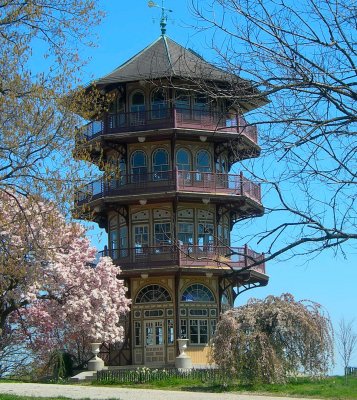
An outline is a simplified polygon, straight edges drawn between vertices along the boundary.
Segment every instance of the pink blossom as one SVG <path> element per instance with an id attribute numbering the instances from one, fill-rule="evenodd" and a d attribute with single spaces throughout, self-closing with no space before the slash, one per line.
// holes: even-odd
<path id="1" fill-rule="evenodd" d="M 91 341 L 120 342 L 124 334 L 119 318 L 129 311 L 130 302 L 126 297 L 127 290 L 122 281 L 117 277 L 121 270 L 113 264 L 110 258 L 101 258 L 95 268 L 89 265 L 94 261 L 97 252 L 86 237 L 84 228 L 77 223 L 68 223 L 53 204 L 41 202 L 34 198 L 26 198 L 0 192 L 0 232 L 1 243 L 0 254 L 6 254 L 8 258 L 1 257 L 0 303 L 15 305 L 9 316 L 12 326 L 16 327 L 19 340 L 27 341 L 29 347 L 35 351 L 45 354 L 56 348 L 69 350 L 78 346 L 78 342 L 87 343 Z"/>

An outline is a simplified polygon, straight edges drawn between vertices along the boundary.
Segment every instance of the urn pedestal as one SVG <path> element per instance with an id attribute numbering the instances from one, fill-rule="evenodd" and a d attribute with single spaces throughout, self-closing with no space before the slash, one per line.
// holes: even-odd
<path id="1" fill-rule="evenodd" d="M 187 345 L 188 339 L 177 339 L 178 344 L 179 348 L 180 354 L 175 360 L 175 367 L 179 369 L 192 369 L 192 361 L 191 357 L 186 354 L 185 351 L 187 349 Z"/>
<path id="2" fill-rule="evenodd" d="M 102 343 L 91 343 L 91 350 L 93 354 L 94 357 L 88 362 L 88 370 L 91 371 L 99 371 L 103 369 L 104 369 L 104 362 L 100 357 L 99 359 L 98 354 L 100 351 L 100 347 Z"/>

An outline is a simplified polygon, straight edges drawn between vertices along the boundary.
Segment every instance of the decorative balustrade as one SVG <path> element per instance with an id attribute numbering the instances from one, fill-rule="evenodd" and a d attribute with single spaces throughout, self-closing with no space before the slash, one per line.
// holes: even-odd
<path id="1" fill-rule="evenodd" d="M 230 195 L 245 196 L 257 202 L 261 203 L 261 190 L 260 185 L 253 182 L 244 177 L 242 173 L 238 175 L 208 172 L 190 171 L 179 171 L 164 171 L 142 174 L 132 174 L 124 175 L 117 179 L 101 179 L 90 183 L 77 192 L 76 204 L 79 206 L 99 198 L 136 194 L 140 195 L 151 194 L 162 191 L 168 192 L 169 191 L 193 192 L 205 193 L 213 195 Z"/>
<path id="2" fill-rule="evenodd" d="M 83 127 L 81 132 L 83 140 L 90 140 L 98 136 L 126 132 L 144 131 L 157 129 L 178 128 L 195 129 L 207 131 L 218 131 L 239 133 L 247 137 L 256 144 L 257 142 L 257 128 L 253 125 L 248 125 L 242 116 L 237 115 L 233 118 L 227 119 L 225 114 L 211 111 L 185 109 L 172 107 L 144 111 L 110 114 L 106 114 L 103 120 L 99 121 L 91 121 Z"/>
<path id="3" fill-rule="evenodd" d="M 109 256 L 122 268 L 126 270 L 144 269 L 148 270 L 152 269 L 165 268 L 169 266 L 176 266 L 182 268 L 201 268 L 209 266 L 216 268 L 228 267 L 234 270 L 246 268 L 257 262 L 262 262 L 250 268 L 265 275 L 264 254 L 257 253 L 246 246 L 235 248 L 224 246 L 218 246 L 209 244 L 205 245 L 180 245 L 166 244 L 164 245 L 114 249 L 106 249 L 99 253 L 100 256 Z"/>

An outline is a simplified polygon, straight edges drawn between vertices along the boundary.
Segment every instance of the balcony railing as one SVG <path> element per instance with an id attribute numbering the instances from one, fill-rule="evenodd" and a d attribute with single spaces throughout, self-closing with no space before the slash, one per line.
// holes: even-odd
<path id="1" fill-rule="evenodd" d="M 102 179 L 92 182 L 77 192 L 76 202 L 78 206 L 85 204 L 96 199 L 113 196 L 125 196 L 134 194 L 141 195 L 145 195 L 157 193 L 163 191 L 167 192 L 170 191 L 193 192 L 205 193 L 215 195 L 230 195 L 245 196 L 261 204 L 261 190 L 260 185 L 253 182 L 244 177 L 242 173 L 238 175 L 208 172 L 188 171 L 175 171 L 162 171 L 153 173 L 141 174 L 134 174 L 122 176 L 118 179 Z"/>
<path id="2" fill-rule="evenodd" d="M 163 245 L 161 246 L 154 246 L 114 249 L 107 249 L 99 253 L 100 256 L 109 256 L 121 267 L 126 271 L 138 269 L 156 269 L 171 266 L 176 266 L 182 268 L 198 268 L 209 267 L 220 268 L 228 267 L 237 270 L 248 267 L 253 264 L 264 259 L 264 254 L 257 253 L 246 246 L 237 248 L 233 248 L 225 246 L 205 245 Z M 265 275 L 265 262 L 259 264 L 250 268 Z"/>
<path id="3" fill-rule="evenodd" d="M 102 121 L 94 121 L 90 122 L 82 128 L 82 135 L 84 140 L 90 140 L 101 135 L 125 132 L 143 131 L 156 129 L 175 128 L 197 129 L 207 131 L 218 131 L 239 133 L 247 137 L 256 144 L 257 142 L 257 130 L 256 126 L 248 125 L 244 118 L 238 114 L 232 119 L 227 119 L 224 113 L 186 109 L 171 107 L 173 108 L 163 108 L 156 110 L 111 114 L 107 114 Z"/>

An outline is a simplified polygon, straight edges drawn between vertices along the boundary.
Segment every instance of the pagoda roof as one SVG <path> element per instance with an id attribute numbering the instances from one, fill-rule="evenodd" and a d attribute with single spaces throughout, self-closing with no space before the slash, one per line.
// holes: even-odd
<path id="1" fill-rule="evenodd" d="M 96 86 L 105 86 L 116 83 L 121 83 L 133 81 L 175 77 L 187 79 L 217 81 L 225 82 L 239 79 L 237 76 L 230 74 L 215 66 L 209 63 L 191 49 L 187 49 L 177 43 L 165 35 L 161 35 L 158 39 L 107 75 L 93 82 Z"/>

